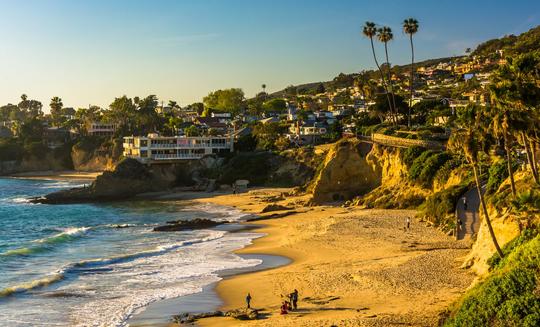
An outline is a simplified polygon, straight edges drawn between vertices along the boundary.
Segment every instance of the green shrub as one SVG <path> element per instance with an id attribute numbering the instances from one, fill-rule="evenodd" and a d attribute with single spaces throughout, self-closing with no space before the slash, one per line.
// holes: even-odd
<path id="1" fill-rule="evenodd" d="M 452 172 L 454 170 L 459 167 L 463 164 L 463 161 L 458 157 L 453 157 L 445 163 L 438 171 L 435 176 L 434 180 L 442 184 L 446 183 Z"/>
<path id="2" fill-rule="evenodd" d="M 501 260 L 492 260 L 493 271 L 484 281 L 478 284 L 466 293 L 462 300 L 455 305 L 449 318 L 445 323 L 446 326 L 540 326 L 540 299 L 537 292 L 539 286 L 538 282 L 540 277 L 540 235 L 530 236 L 538 233 L 528 231 L 505 247 L 507 255 Z"/>
<path id="3" fill-rule="evenodd" d="M 431 187 L 434 178 L 436 174 L 439 170 L 445 163 L 451 159 L 451 155 L 446 152 L 441 152 L 431 156 L 426 160 L 424 165 L 417 179 L 418 183 L 425 187 Z"/>
<path id="4" fill-rule="evenodd" d="M 23 149 L 19 143 L 12 139 L 8 140 L 4 140 L 0 141 L 0 161 L 18 161 L 22 159 L 23 153 Z"/>
<path id="5" fill-rule="evenodd" d="M 406 166 L 409 168 L 411 167 L 415 159 L 419 157 L 426 149 L 422 147 L 418 146 L 414 146 L 416 147 L 405 148 L 407 149 L 401 151 L 401 157 Z"/>
<path id="6" fill-rule="evenodd" d="M 26 143 L 24 146 L 24 156 L 26 157 L 30 157 L 41 158 L 45 157 L 49 150 L 49 149 L 46 145 L 41 142 L 29 142 L 31 143 Z"/>
<path id="7" fill-rule="evenodd" d="M 449 228 L 455 225 L 454 213 L 456 205 L 462 195 L 468 190 L 469 186 L 468 184 L 459 184 L 435 193 L 426 199 L 426 201 L 422 208 L 422 216 L 437 226 L 446 226 Z"/>
<path id="8" fill-rule="evenodd" d="M 432 156 L 438 152 L 432 150 L 428 150 L 423 152 L 413 161 L 413 162 L 409 169 L 409 176 L 412 181 L 416 181 L 416 180 L 420 175 L 423 169 L 425 162 Z"/>
<path id="9" fill-rule="evenodd" d="M 488 171 L 488 179 L 486 187 L 486 195 L 492 194 L 496 192 L 499 187 L 504 181 L 508 177 L 507 160 L 499 160 L 491 165 Z"/>
<path id="10" fill-rule="evenodd" d="M 240 153 L 230 159 L 224 167 L 220 178 L 219 182 L 223 184 L 230 184 L 239 179 L 245 179 L 250 181 L 250 185 L 256 185 L 260 186 L 265 184 L 268 180 L 272 170 L 272 162 L 275 161 L 275 155 L 268 152 L 257 152 L 255 153 Z"/>

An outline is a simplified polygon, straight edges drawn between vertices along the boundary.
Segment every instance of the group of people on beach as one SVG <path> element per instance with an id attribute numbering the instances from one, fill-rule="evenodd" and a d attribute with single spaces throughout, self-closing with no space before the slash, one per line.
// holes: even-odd
<path id="1" fill-rule="evenodd" d="M 295 288 L 294 291 L 286 296 L 286 300 L 283 300 L 280 309 L 281 309 L 280 314 L 288 314 L 288 312 L 293 310 L 297 310 L 298 294 L 298 292 Z M 285 297 L 282 294 L 282 298 Z"/>
<path id="2" fill-rule="evenodd" d="M 282 301 L 280 308 L 280 314 L 288 314 L 288 312 L 293 310 L 297 310 L 298 298 L 299 298 L 298 291 L 297 289 L 294 289 L 294 291 L 286 296 L 282 295 L 282 299 L 286 297 L 286 299 Z M 252 308 L 251 307 L 251 303 L 252 297 L 250 293 L 248 293 L 245 300 L 246 300 L 246 304 L 248 309 Z"/>

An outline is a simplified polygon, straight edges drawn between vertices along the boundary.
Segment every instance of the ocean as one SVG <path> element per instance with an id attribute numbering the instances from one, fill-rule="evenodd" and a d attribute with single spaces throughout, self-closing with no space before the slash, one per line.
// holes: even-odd
<path id="1" fill-rule="evenodd" d="M 85 182 L 12 179 L 0 179 L 0 326 L 126 326 L 128 319 L 156 301 L 179 297 L 201 292 L 204 287 L 220 280 L 218 271 L 258 266 L 262 261 L 256 258 L 242 258 L 232 252 L 245 246 L 262 234 L 247 232 L 230 232 L 222 228 L 165 233 L 153 232 L 151 228 L 171 220 L 205 218 L 216 220 L 239 221 L 245 218 L 243 212 L 227 207 L 183 201 L 139 201 L 98 204 L 46 205 L 28 203 L 28 198 L 71 187 L 80 186 Z"/>

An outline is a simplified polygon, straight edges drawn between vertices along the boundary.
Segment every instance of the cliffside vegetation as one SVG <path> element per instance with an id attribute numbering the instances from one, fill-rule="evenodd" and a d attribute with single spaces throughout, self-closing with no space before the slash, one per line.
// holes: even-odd
<path id="1" fill-rule="evenodd" d="M 458 303 L 451 307 L 451 313 L 444 326 L 540 326 L 540 269 L 540 236 L 536 228 L 528 228 L 522 234 L 503 248 L 505 255 L 503 259 L 496 255 L 490 262 L 491 266 L 491 272 L 489 276 L 466 293 Z"/>

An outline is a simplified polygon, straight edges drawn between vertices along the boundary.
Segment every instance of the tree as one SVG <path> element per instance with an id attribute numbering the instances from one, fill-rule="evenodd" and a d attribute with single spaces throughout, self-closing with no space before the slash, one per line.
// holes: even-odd
<path id="1" fill-rule="evenodd" d="M 384 45 L 386 60 L 387 76 L 389 88 L 392 96 L 392 111 L 397 115 L 397 111 L 394 93 L 393 83 L 391 77 L 391 65 L 389 60 L 388 49 L 388 44 L 393 38 L 393 34 L 391 28 L 386 26 L 379 29 L 377 36 L 380 42 L 382 42 Z"/>
<path id="2" fill-rule="evenodd" d="M 413 35 L 418 32 L 419 24 L 417 20 L 413 18 L 408 18 L 403 21 L 403 31 L 409 35 L 410 44 L 411 50 L 411 60 L 410 83 L 410 98 L 409 102 L 408 123 L 408 127 L 411 127 L 411 113 L 410 109 L 412 106 L 412 101 L 414 94 L 414 52 Z"/>
<path id="3" fill-rule="evenodd" d="M 207 108 L 216 110 L 220 111 L 229 112 L 234 115 L 236 115 L 244 111 L 245 107 L 245 100 L 244 93 L 241 89 L 237 88 L 230 88 L 232 89 L 218 90 L 210 93 L 205 97 L 203 99 L 204 106 Z"/>
<path id="4" fill-rule="evenodd" d="M 277 141 L 283 134 L 286 130 L 286 126 L 284 126 L 279 123 L 268 123 L 264 124 L 260 123 L 255 125 L 253 129 L 253 134 L 257 140 L 258 147 L 265 150 L 275 150 Z"/>
<path id="5" fill-rule="evenodd" d="M 476 106 L 472 105 L 465 109 L 462 115 L 460 113 L 458 122 L 461 126 L 460 130 L 453 132 L 448 144 L 448 148 L 452 151 L 459 154 L 463 153 L 466 159 L 472 168 L 476 186 L 485 220 L 493 243 L 500 257 L 503 258 L 503 253 L 499 245 L 493 229 L 483 194 L 481 190 L 482 185 L 481 184 L 478 173 L 478 166 L 479 160 L 478 156 L 481 146 L 480 146 L 482 135 L 478 132 L 482 129 L 479 125 L 480 117 L 478 113 L 481 109 Z"/>
<path id="6" fill-rule="evenodd" d="M 283 99 L 272 99 L 265 102 L 264 101 L 263 108 L 265 112 L 267 112 L 284 113 L 287 109 L 287 105 L 285 100 Z"/>
<path id="7" fill-rule="evenodd" d="M 196 126 L 192 125 L 185 128 L 184 127 L 184 132 L 187 137 L 191 137 L 200 136 L 200 132 Z"/>
<path id="8" fill-rule="evenodd" d="M 507 64 L 501 67 L 494 72 L 489 89 L 491 98 L 494 104 L 500 109 L 508 112 L 508 119 L 515 118 L 509 125 L 517 135 L 517 139 L 521 140 L 526 151 L 529 164 L 531 171 L 536 183 L 540 184 L 535 153 L 536 144 L 538 141 L 537 131 L 538 127 L 538 104 L 540 100 L 540 86 L 538 82 L 540 75 L 540 52 L 522 54 L 514 58 L 508 58 Z"/>
<path id="9" fill-rule="evenodd" d="M 373 38 L 376 36 L 377 31 L 376 24 L 372 22 L 365 22 L 365 24 L 363 28 L 363 32 L 364 36 L 368 37 L 370 41 L 374 61 L 380 74 L 381 80 L 381 82 L 385 91 L 388 103 L 388 107 L 390 108 L 392 107 L 390 97 L 384 76 L 384 75 L 378 62 L 374 46 Z"/>
<path id="10" fill-rule="evenodd" d="M 266 84 L 262 84 L 261 86 L 262 88 L 262 92 L 266 94 Z"/>
<path id="11" fill-rule="evenodd" d="M 117 125 L 117 129 L 118 133 L 126 135 L 132 134 L 135 132 L 136 124 L 137 108 L 133 100 L 125 95 L 119 98 L 115 98 L 113 102 L 109 106 L 109 110 L 104 114 L 104 118 L 108 121 L 113 123 Z"/>
<path id="12" fill-rule="evenodd" d="M 50 106 L 50 111 L 53 123 L 55 126 L 59 126 L 62 122 L 62 115 L 61 111 L 63 106 L 62 99 L 56 96 L 51 99 Z"/>
<path id="13" fill-rule="evenodd" d="M 388 117 L 388 115 L 392 115 L 392 108 L 388 106 L 388 101 L 386 101 L 385 95 L 381 94 L 375 98 L 375 104 L 369 107 L 369 110 L 372 117 L 374 116 L 380 119 L 382 124 Z M 406 113 L 408 109 L 408 105 L 401 96 L 397 95 L 395 96 L 396 100 L 397 110 L 401 113 Z"/>

